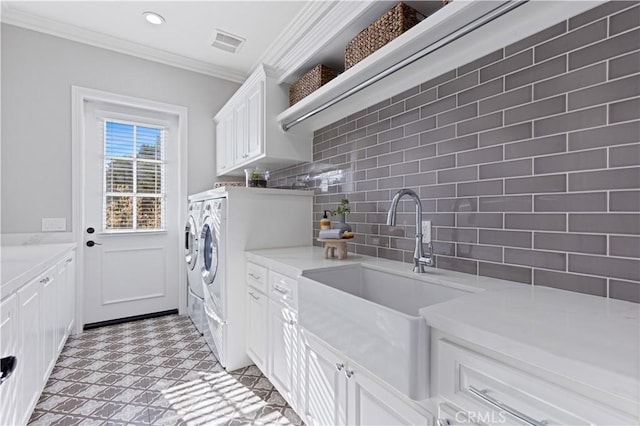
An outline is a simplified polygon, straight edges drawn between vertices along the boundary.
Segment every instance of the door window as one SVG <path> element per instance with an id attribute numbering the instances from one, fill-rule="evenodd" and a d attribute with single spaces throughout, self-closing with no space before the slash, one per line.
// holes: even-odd
<path id="1" fill-rule="evenodd" d="M 103 229 L 105 232 L 160 231 L 165 229 L 165 168 L 164 145 L 165 128 L 161 127 L 113 120 L 105 120 L 103 133 L 104 151 Z"/>

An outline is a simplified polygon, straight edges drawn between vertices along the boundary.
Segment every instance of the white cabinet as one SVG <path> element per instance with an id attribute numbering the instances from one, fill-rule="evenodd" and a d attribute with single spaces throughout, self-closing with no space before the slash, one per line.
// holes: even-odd
<path id="1" fill-rule="evenodd" d="M 294 131 L 284 132 L 276 121 L 276 115 L 288 106 L 288 91 L 279 85 L 271 70 L 261 65 L 257 68 L 232 97 L 215 116 L 216 134 L 217 175 L 228 175 L 243 176 L 243 168 L 260 166 L 264 169 L 277 169 L 299 163 L 312 161 L 312 137 Z"/>
<path id="2" fill-rule="evenodd" d="M 17 356 L 18 347 L 16 297 L 15 295 L 11 295 L 0 304 L 0 358 L 11 356 Z M 16 406 L 19 400 L 19 385 L 21 381 L 17 371 L 14 374 L 5 380 L 0 387 L 0 425 L 13 425 L 17 422 L 15 417 L 17 413 Z"/>
<path id="3" fill-rule="evenodd" d="M 604 404 L 605 398 L 591 398 L 564 386 L 560 386 L 546 379 L 527 372 L 527 366 L 514 367 L 448 340 L 439 340 L 437 344 L 438 350 L 438 392 L 440 398 L 460 408 L 455 417 L 460 421 L 461 417 L 469 423 L 492 424 L 510 424 L 522 422 L 527 424 L 550 425 L 587 425 L 596 424 L 609 425 L 634 424 L 634 419 Z M 586 394 L 593 393 L 593 389 L 587 389 Z M 448 418 L 441 412 L 441 419 Z"/>
<path id="4" fill-rule="evenodd" d="M 42 296 L 40 301 L 41 309 L 40 327 L 42 334 L 41 377 L 43 387 L 45 385 L 49 375 L 53 368 L 57 355 L 58 344 L 56 335 L 58 327 L 59 308 L 60 288 L 56 268 L 54 267 L 49 269 L 39 281 L 42 286 L 41 291 Z"/>
<path id="5" fill-rule="evenodd" d="M 40 315 L 41 295 L 41 289 L 43 277 L 39 277 L 17 290 L 18 306 L 18 347 L 17 356 L 18 360 L 16 374 L 20 381 L 16 406 L 17 410 L 17 424 L 26 424 L 31 412 L 34 408 L 43 386 L 43 340 L 44 334 L 41 329 Z"/>
<path id="6" fill-rule="evenodd" d="M 217 141 L 216 148 L 216 161 L 218 174 L 222 174 L 234 166 L 234 151 L 235 147 L 234 140 L 235 131 L 234 124 L 234 114 L 228 114 L 221 119 L 216 126 L 216 137 Z"/>
<path id="7" fill-rule="evenodd" d="M 75 251 L 71 251 L 64 259 L 59 267 L 64 270 L 65 284 L 64 299 L 62 304 L 63 316 L 63 325 L 66 327 L 65 340 L 60 343 L 64 345 L 66 339 L 71 333 L 71 331 L 75 322 L 76 300 L 76 272 Z"/>
<path id="8" fill-rule="evenodd" d="M 432 425 L 432 417 L 426 410 L 416 407 L 383 384 L 376 378 L 345 357 L 336 352 L 317 337 L 303 329 L 301 330 L 302 342 L 302 357 L 303 373 L 301 383 L 301 412 L 306 423 L 314 425 Z"/>
<path id="9" fill-rule="evenodd" d="M 17 365 L 12 377 L 0 386 L 0 425 L 23 425 L 27 423 L 74 323 L 75 307 L 75 253 L 73 249 L 65 253 L 61 252 L 49 260 L 42 261 L 30 276 L 35 278 L 25 283 L 21 282 L 14 290 L 3 299 L 0 308 L 0 353 L 2 357 L 12 355 L 17 357 Z"/>
<path id="10" fill-rule="evenodd" d="M 296 280 L 273 271 L 269 271 L 269 291 L 270 295 L 269 318 L 269 368 L 269 378 L 276 388 L 295 410 L 297 406 L 297 381 L 299 373 L 298 364 L 299 350 L 297 316 Z"/>
<path id="11" fill-rule="evenodd" d="M 243 145 L 246 152 L 247 158 L 254 158 L 264 151 L 264 115 L 262 113 L 264 102 L 264 81 L 260 81 L 251 87 L 246 96 L 247 112 L 247 130 L 246 141 Z"/>
<path id="12" fill-rule="evenodd" d="M 271 382 L 295 411 L 298 405 L 298 378 L 300 374 L 299 359 L 299 336 L 297 320 L 297 280 L 284 275 L 252 262 L 247 262 L 247 272 L 246 279 L 248 287 L 247 296 L 247 354 Z"/>
<path id="13" fill-rule="evenodd" d="M 269 302 L 267 298 L 264 294 L 253 287 L 249 286 L 247 293 L 247 310 L 248 314 L 247 325 L 247 354 L 259 369 L 266 374 L 268 346 L 268 312 Z"/>
<path id="14" fill-rule="evenodd" d="M 249 158 L 247 146 L 248 146 L 248 106 L 247 102 L 240 102 L 234 106 L 233 111 L 234 139 L 236 140 L 232 143 L 234 154 L 234 164 L 238 164 L 243 162 Z"/>
<path id="15" fill-rule="evenodd" d="M 330 349 L 318 338 L 308 333 L 303 329 L 301 333 L 302 346 L 301 353 L 302 370 L 300 388 L 300 414 L 306 423 L 313 426 L 328 425 L 344 425 L 347 421 L 346 405 L 347 401 L 346 392 L 346 383 L 344 373 L 344 359 Z"/>

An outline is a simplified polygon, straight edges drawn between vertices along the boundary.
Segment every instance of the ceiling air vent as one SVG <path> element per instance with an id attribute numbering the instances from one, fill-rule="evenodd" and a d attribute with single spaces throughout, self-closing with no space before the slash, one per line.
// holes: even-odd
<path id="1" fill-rule="evenodd" d="M 246 40 L 245 39 L 220 30 L 216 29 L 210 41 L 211 46 L 217 48 L 221 49 L 228 52 L 234 53 L 238 52 Z"/>

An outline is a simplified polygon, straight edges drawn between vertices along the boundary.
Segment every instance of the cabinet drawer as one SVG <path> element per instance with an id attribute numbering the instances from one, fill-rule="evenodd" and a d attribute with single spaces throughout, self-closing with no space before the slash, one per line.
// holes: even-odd
<path id="1" fill-rule="evenodd" d="M 246 276 L 248 284 L 265 293 L 267 293 L 267 268 L 251 262 L 246 262 Z"/>
<path id="2" fill-rule="evenodd" d="M 297 307 L 297 281 L 294 279 L 270 270 L 269 289 L 270 298 L 275 301 L 284 304 L 295 307 Z"/>
<path id="3" fill-rule="evenodd" d="M 499 361 L 444 340 L 439 340 L 438 347 L 439 393 L 441 397 L 455 404 L 474 418 L 467 419 L 480 423 L 520 423 L 543 426 L 560 425 L 617 424 L 628 424 L 634 420 L 621 412 L 570 390 L 532 375 L 523 370 L 508 366 Z"/>

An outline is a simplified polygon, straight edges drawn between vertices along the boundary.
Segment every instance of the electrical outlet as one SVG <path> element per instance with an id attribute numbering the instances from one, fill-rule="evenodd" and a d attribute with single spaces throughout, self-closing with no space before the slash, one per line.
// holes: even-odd
<path id="1" fill-rule="evenodd" d="M 432 241 L 431 230 L 431 221 L 429 220 L 425 220 L 423 221 L 422 222 L 422 242 L 426 244 L 430 243 Z"/>
<path id="2" fill-rule="evenodd" d="M 66 231 L 66 218 L 42 218 L 42 232 L 62 232 Z"/>

